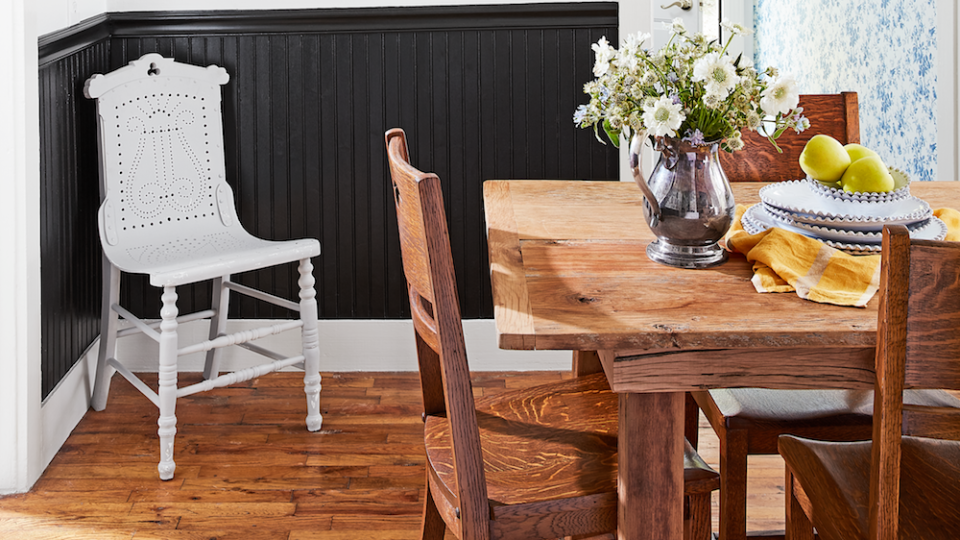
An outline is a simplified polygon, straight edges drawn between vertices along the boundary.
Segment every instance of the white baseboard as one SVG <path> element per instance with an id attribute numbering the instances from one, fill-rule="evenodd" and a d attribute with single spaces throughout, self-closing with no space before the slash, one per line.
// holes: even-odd
<path id="1" fill-rule="evenodd" d="M 418 367 L 414 342 L 412 322 L 408 320 L 321 320 L 320 327 L 321 372 L 370 371 L 416 371 Z M 41 408 L 43 465 L 45 469 L 89 408 L 94 382 L 99 343 L 97 339 L 43 402 Z M 506 351 L 498 348 L 494 320 L 464 320 L 463 324 L 469 363 L 472 371 L 512 371 L 567 370 L 571 368 L 571 353 L 566 351 Z M 118 340 L 118 356 L 133 372 L 156 372 L 157 343 L 139 333 Z M 224 372 L 242 369 L 261 361 L 262 357 L 238 347 L 225 349 L 221 365 Z M 299 332 L 288 332 L 256 341 L 258 345 L 293 356 L 299 349 Z M 202 341 L 206 338 L 207 322 L 195 321 L 179 326 L 180 345 Z M 183 356 L 179 361 L 179 371 L 203 371 L 203 354 Z M 239 320 L 230 322 L 228 333 L 264 325 L 269 321 Z"/>
<path id="2" fill-rule="evenodd" d="M 73 366 L 66 375 L 43 401 L 40 409 L 41 425 L 41 444 L 42 460 L 41 469 L 45 469 L 56 455 L 72 431 L 80 421 L 89 408 L 94 384 L 99 342 L 97 338 Z"/>

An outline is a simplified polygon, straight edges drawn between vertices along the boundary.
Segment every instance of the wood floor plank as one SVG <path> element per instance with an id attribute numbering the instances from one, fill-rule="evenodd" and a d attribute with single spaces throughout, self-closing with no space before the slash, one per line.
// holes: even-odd
<path id="1" fill-rule="evenodd" d="M 330 530 L 332 517 L 327 515 L 293 516 L 280 516 L 252 517 L 248 519 L 238 519 L 234 517 L 200 516 L 185 516 L 181 519 L 177 531 L 237 531 L 249 533 L 272 533 L 276 537 L 286 538 L 290 530 L 308 530 L 323 531 Z"/>
<path id="2" fill-rule="evenodd" d="M 296 515 L 332 515 L 337 516 L 345 514 L 385 516 L 406 515 L 417 516 L 417 524 L 422 510 L 420 499 L 420 488 L 381 489 L 367 489 L 352 488 L 343 490 L 321 490 L 299 491 L 294 494 L 294 500 L 297 504 Z"/>
<path id="3" fill-rule="evenodd" d="M 134 517 L 155 518 L 168 517 L 213 517 L 244 521 L 249 520 L 259 520 L 265 518 L 291 516 L 296 512 L 297 504 L 292 502 L 205 502 L 187 501 L 185 502 L 143 502 L 133 503 L 129 513 Z"/>
<path id="4" fill-rule="evenodd" d="M 167 482 L 157 479 L 157 412 L 153 405 L 119 377 L 114 378 L 106 411 L 87 413 L 30 493 L 0 497 L 0 538 L 58 540 L 162 539 L 167 540 L 354 540 L 413 540 L 418 538 L 422 505 L 425 456 L 422 443 L 421 400 L 417 373 L 323 373 L 321 400 L 324 427 L 316 433 L 306 431 L 302 373 L 284 372 L 185 398 L 177 404 L 178 422 L 174 458 L 177 463 L 175 478 Z M 783 530 L 782 462 L 778 456 L 750 457 L 748 530 L 754 532 Z M 475 373 L 473 379 L 475 395 L 487 395 L 569 377 L 567 372 Z M 702 419 L 699 445 L 702 456 L 717 469 L 719 459 L 718 440 Z M 180 385 L 201 379 L 200 374 L 181 374 Z M 718 497 L 713 496 L 714 529 L 717 525 Z M 143 374 L 148 384 L 156 386 L 156 374 Z"/>
<path id="5" fill-rule="evenodd" d="M 128 500 L 132 503 L 233 503 L 267 503 L 294 502 L 293 490 L 245 490 L 180 490 L 160 492 L 153 490 L 138 490 L 129 493 Z"/>

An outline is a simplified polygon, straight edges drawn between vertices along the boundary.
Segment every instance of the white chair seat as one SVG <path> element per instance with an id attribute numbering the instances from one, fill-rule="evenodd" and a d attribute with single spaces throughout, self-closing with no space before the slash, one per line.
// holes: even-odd
<path id="1" fill-rule="evenodd" d="M 320 243 L 314 239 L 304 239 L 284 241 L 270 241 L 256 238 L 239 227 L 210 235 L 191 236 L 160 244 L 151 244 L 120 250 L 107 249 L 107 255 L 113 263 L 124 272 L 150 275 L 150 284 L 158 287 L 183 285 L 291 262 L 318 256 L 320 252 Z"/>

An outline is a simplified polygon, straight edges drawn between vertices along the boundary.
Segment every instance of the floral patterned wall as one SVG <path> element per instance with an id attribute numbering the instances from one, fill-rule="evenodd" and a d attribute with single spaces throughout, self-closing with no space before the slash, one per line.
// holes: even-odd
<path id="1" fill-rule="evenodd" d="M 843 91 L 859 92 L 861 143 L 877 151 L 888 165 L 902 169 L 914 180 L 935 180 L 937 168 L 937 46 L 936 0 L 755 0 L 755 63 L 759 69 L 772 65 L 795 76 L 803 93 L 835 93 Z"/>

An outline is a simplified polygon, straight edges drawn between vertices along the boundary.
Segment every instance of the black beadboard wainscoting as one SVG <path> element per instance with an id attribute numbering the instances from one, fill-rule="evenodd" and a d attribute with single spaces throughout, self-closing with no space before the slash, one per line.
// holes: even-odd
<path id="1" fill-rule="evenodd" d="M 593 77 L 591 44 L 603 36 L 617 43 L 617 3 L 589 3 L 256 11 L 108 13 L 40 39 L 42 342 L 43 397 L 47 396 L 99 333 L 101 256 L 96 221 L 99 198 L 95 105 L 83 97 L 83 82 L 93 74 L 111 71 L 151 51 L 198 65 L 223 65 L 232 78 L 223 88 L 227 174 L 235 193 L 241 220 L 251 233 L 268 239 L 319 238 L 323 252 L 314 262 L 321 319 L 396 319 L 409 317 L 383 140 L 384 131 L 395 126 L 407 130 L 413 164 L 442 178 L 464 318 L 493 317 L 482 202 L 482 181 L 489 179 L 617 179 L 618 152 L 595 141 L 592 131 L 576 129 L 571 114 L 586 99 L 581 86 Z M 160 292 L 140 276 L 123 276 L 122 302 L 139 316 L 157 318 Z M 296 295 L 296 268 L 292 267 L 250 273 L 240 280 L 285 296 Z M 236 295 L 231 316 L 247 318 L 281 318 L 289 313 Z M 201 285 L 179 288 L 181 314 L 209 305 L 210 287 Z"/>

